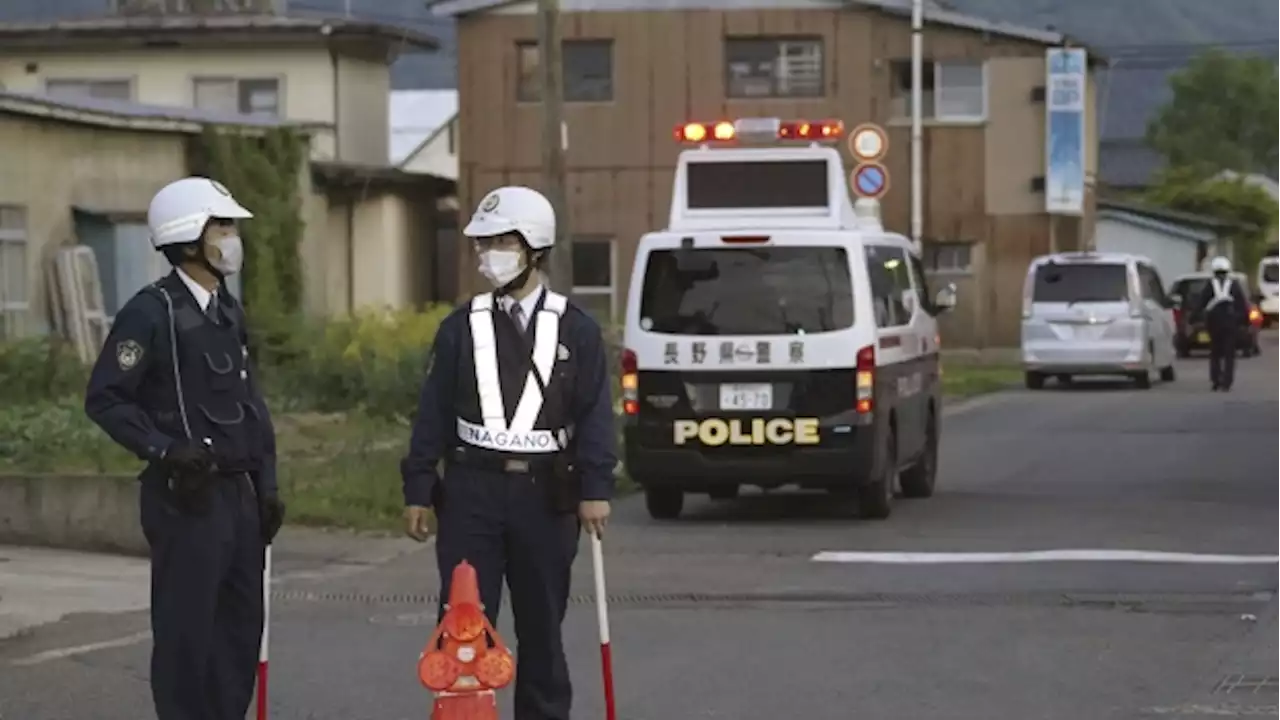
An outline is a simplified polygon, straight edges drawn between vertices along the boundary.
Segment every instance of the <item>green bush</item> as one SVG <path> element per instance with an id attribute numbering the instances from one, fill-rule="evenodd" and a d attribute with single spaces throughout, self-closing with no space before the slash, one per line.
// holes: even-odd
<path id="1" fill-rule="evenodd" d="M 87 384 L 89 369 L 80 360 L 73 346 L 67 341 L 54 337 L 48 337 L 0 343 L 0 404 L 0 408 L 44 402 L 50 399 L 74 396 L 82 397 Z"/>
<path id="2" fill-rule="evenodd" d="M 80 397 L 66 395 L 59 399 L 32 404 L 6 405 L 0 408 L 0 468 L 40 472 L 67 470 L 105 472 L 127 472 L 139 470 L 143 463 L 117 445 L 85 415 Z"/>
<path id="3" fill-rule="evenodd" d="M 277 405 L 290 410 L 332 412 L 358 408 L 373 416 L 386 418 L 409 417 L 414 413 L 431 346 L 440 323 L 453 309 L 447 305 L 436 305 L 420 311 L 368 311 L 325 322 L 298 322 L 289 330 L 272 332 L 273 340 L 262 363 L 267 386 Z"/>

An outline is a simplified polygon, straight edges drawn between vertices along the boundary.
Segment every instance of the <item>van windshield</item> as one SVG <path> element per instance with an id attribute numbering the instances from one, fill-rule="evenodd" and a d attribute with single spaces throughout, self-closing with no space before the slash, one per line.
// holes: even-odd
<path id="1" fill-rule="evenodd" d="M 766 248 L 708 248 L 652 251 L 648 256 L 640 305 L 640 328 L 649 332 L 685 335 L 786 335 L 835 331 L 853 326 L 853 300 L 847 253 L 842 247 L 770 247 Z"/>
<path id="2" fill-rule="evenodd" d="M 1127 272 L 1125 265 L 1092 263 L 1088 264 L 1066 264 L 1050 263 L 1037 267 L 1033 295 L 1033 302 L 1066 303 L 1095 302 L 1126 302 L 1128 298 Z"/>
<path id="3" fill-rule="evenodd" d="M 1262 282 L 1275 283 L 1280 281 L 1280 264 L 1272 262 L 1263 265 L 1262 270 Z"/>

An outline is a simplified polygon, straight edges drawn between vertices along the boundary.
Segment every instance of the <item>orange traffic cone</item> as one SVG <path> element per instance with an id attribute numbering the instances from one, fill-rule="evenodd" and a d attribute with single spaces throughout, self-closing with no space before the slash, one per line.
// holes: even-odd
<path id="1" fill-rule="evenodd" d="M 444 616 L 429 640 L 418 661 L 418 676 L 423 685 L 436 694 L 431 720 L 498 720 L 495 690 L 508 685 L 514 677 L 515 665 L 513 657 L 485 615 L 480 599 L 475 568 L 464 559 L 453 571 L 450 593 Z"/>

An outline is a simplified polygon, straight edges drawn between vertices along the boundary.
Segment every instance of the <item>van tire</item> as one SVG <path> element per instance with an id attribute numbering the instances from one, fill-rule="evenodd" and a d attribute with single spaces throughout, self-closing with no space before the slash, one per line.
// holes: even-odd
<path id="1" fill-rule="evenodd" d="M 1171 365 L 1161 369 L 1160 374 L 1160 381 L 1167 383 L 1176 381 L 1176 371 L 1174 366 Z"/>
<path id="2" fill-rule="evenodd" d="M 683 509 L 684 493 L 678 490 L 663 488 L 645 488 L 646 508 L 651 518 L 658 520 L 674 520 L 678 518 Z"/>
<path id="3" fill-rule="evenodd" d="M 885 519 L 890 516 L 892 508 L 892 498 L 895 483 L 898 477 L 898 471 L 896 447 L 896 433 L 891 423 L 886 429 L 874 461 L 874 468 L 875 477 L 859 487 L 859 509 L 863 517 L 869 519 Z"/>
<path id="4" fill-rule="evenodd" d="M 1136 373 L 1132 376 L 1135 385 L 1138 389 L 1145 390 L 1150 389 L 1152 386 L 1151 376 L 1149 370 L 1144 370 Z"/>
<path id="5" fill-rule="evenodd" d="M 1045 377 L 1042 373 L 1032 372 L 1026 372 L 1024 378 L 1026 388 L 1033 390 L 1038 390 L 1043 388 L 1045 383 Z"/>
<path id="6" fill-rule="evenodd" d="M 901 472 L 899 480 L 903 497 L 916 499 L 932 497 L 934 491 L 936 478 L 939 435 L 935 411 L 929 408 L 925 431 L 925 445 L 920 458 L 913 465 Z"/>

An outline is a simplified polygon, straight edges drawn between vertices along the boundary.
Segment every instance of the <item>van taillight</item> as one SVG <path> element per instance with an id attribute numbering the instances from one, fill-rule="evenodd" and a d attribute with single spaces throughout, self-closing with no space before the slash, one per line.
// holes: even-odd
<path id="1" fill-rule="evenodd" d="M 638 414 L 639 405 L 638 400 L 638 362 L 636 354 L 631 349 L 624 349 L 621 354 L 621 374 L 620 378 L 622 394 L 622 403 L 624 415 L 633 416 Z"/>
<path id="2" fill-rule="evenodd" d="M 859 350 L 856 357 L 855 380 L 855 409 L 858 414 L 869 414 L 873 409 L 873 401 L 875 366 L 875 345 L 868 345 Z"/>

